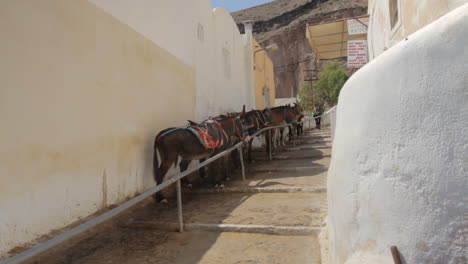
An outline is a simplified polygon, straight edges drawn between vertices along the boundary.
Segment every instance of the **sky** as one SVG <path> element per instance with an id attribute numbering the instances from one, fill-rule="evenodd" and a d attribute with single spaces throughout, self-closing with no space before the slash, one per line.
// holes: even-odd
<path id="1" fill-rule="evenodd" d="M 222 7 L 226 9 L 230 12 L 233 12 L 247 8 L 263 4 L 269 2 L 273 1 L 271 0 L 211 0 L 212 6 L 213 8 L 218 7 Z"/>

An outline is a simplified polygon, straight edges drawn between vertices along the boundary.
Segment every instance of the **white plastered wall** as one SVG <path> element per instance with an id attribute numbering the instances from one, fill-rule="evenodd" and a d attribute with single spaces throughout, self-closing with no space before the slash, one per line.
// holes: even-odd
<path id="1" fill-rule="evenodd" d="M 368 11 L 370 15 L 370 24 L 368 32 L 369 56 L 371 60 L 379 55 L 403 39 L 452 10 L 468 2 L 468 0 L 396 0 L 399 12 L 399 21 L 392 29 L 390 23 L 389 0 L 381 1 L 373 0 L 369 0 Z"/>
<path id="2" fill-rule="evenodd" d="M 0 9 L 0 146 L 0 257 L 10 249 L 28 242 L 55 229 L 59 229 L 110 205 L 117 204 L 155 185 L 152 175 L 152 164 L 154 137 L 160 129 L 183 124 L 186 119 L 194 119 L 196 87 L 195 70 L 116 19 L 84 0 L 24 0 L 20 1 L 2 1 Z"/>
<path id="3" fill-rule="evenodd" d="M 253 61 L 250 54 L 252 43 L 241 35 L 231 15 L 223 8 L 212 9 L 210 0 L 132 0 L 89 0 L 96 5 L 150 39 L 196 69 L 197 79 L 197 109 L 196 115 L 198 122 L 208 117 L 235 111 L 240 111 L 244 103 L 249 109 L 254 107 Z M 201 27 L 203 31 L 203 40 L 200 40 L 199 33 Z M 225 72 L 228 67 L 230 73 Z"/>
<path id="4" fill-rule="evenodd" d="M 451 12 L 402 41 L 372 61 L 352 76 L 341 91 L 338 105 L 336 131 L 328 180 L 328 202 L 329 208 L 328 225 L 331 263 L 393 263 L 389 246 L 397 245 L 405 263 L 466 263 L 466 198 L 468 187 L 468 67 L 468 3 Z"/>

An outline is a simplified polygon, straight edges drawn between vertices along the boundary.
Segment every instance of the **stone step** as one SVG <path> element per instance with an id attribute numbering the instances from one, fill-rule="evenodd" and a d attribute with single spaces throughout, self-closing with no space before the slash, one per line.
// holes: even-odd
<path id="1" fill-rule="evenodd" d="M 292 172 L 263 172 L 246 174 L 246 180 L 242 181 L 241 175 L 235 175 L 232 181 L 224 182 L 226 188 L 235 187 L 241 188 L 246 187 L 269 188 L 291 187 L 300 186 L 300 188 L 310 188 L 325 189 L 327 185 L 327 168 L 313 168 L 315 169 L 304 170 L 300 170 Z"/>
<path id="2" fill-rule="evenodd" d="M 195 195 L 183 194 L 183 218 L 186 223 L 222 224 L 243 225 L 283 226 L 304 227 L 320 227 L 325 216 L 326 212 L 326 193 L 257 193 L 253 194 L 235 193 L 225 193 L 216 195 L 210 194 L 197 194 Z M 177 222 L 178 217 L 175 199 L 171 198 L 168 205 L 159 205 L 150 210 L 143 210 L 134 214 L 130 221 L 149 221 L 163 223 L 168 223 Z"/>
<path id="3" fill-rule="evenodd" d="M 252 168 L 247 170 L 248 173 L 252 173 L 279 172 L 289 172 L 287 173 L 293 172 L 304 171 L 316 169 L 324 169 L 328 170 L 328 166 L 317 165 L 315 166 L 309 166 L 293 167 L 273 168 L 264 167 L 260 168 Z"/>
<path id="4" fill-rule="evenodd" d="M 272 161 L 274 162 L 268 161 L 257 161 L 254 166 L 248 166 L 247 169 L 250 172 L 276 172 L 297 171 L 306 169 L 323 168 L 328 167 L 330 160 L 329 156 L 324 158 L 310 159 L 302 159 L 282 160 Z"/>
<path id="5" fill-rule="evenodd" d="M 322 156 L 314 155 L 309 155 L 295 156 L 277 155 L 272 155 L 272 160 L 284 160 L 303 159 L 313 159 L 318 158 L 331 157 L 330 153 L 326 155 L 320 155 Z M 265 161 L 266 161 L 270 160 L 269 156 L 256 156 L 258 157 L 253 157 L 254 160 Z"/>
<path id="6" fill-rule="evenodd" d="M 329 144 L 304 144 L 302 145 L 298 145 L 295 147 L 291 145 L 290 145 L 280 150 L 286 151 L 290 151 L 305 150 L 324 149 L 331 149 L 333 145 Z"/>
<path id="7" fill-rule="evenodd" d="M 318 143 L 326 144 L 330 144 L 332 143 L 331 139 L 325 139 L 321 138 L 323 139 L 296 139 L 296 145 L 311 144 L 320 144 Z M 288 144 L 293 144 L 293 141 L 289 141 Z"/>
<path id="8" fill-rule="evenodd" d="M 232 193 L 319 193 L 326 192 L 326 188 L 302 187 L 264 187 L 246 186 L 244 187 L 235 187 L 213 188 L 204 188 L 190 189 L 184 188 L 184 193 L 189 194 L 209 194 Z"/>
<path id="9" fill-rule="evenodd" d="M 283 147 L 278 147 L 273 149 L 273 153 L 289 152 L 293 151 L 304 150 L 314 150 L 331 149 L 332 145 L 328 143 L 322 144 L 324 143 L 304 144 L 298 144 L 294 147 L 292 143 L 288 143 L 287 146 Z M 252 153 L 267 153 L 265 147 L 261 148 L 258 148 L 252 149 Z"/>
<path id="10" fill-rule="evenodd" d="M 221 232 L 250 233 L 260 234 L 277 235 L 303 236 L 318 235 L 320 231 L 320 227 L 294 226 L 283 226 L 261 225 L 248 225 L 226 224 L 215 224 L 193 223 L 183 223 L 183 231 L 198 231 Z M 153 221 L 140 221 L 130 220 L 119 224 L 121 227 L 130 228 L 152 229 L 168 231 L 180 231 L 180 224 L 175 222 L 169 223 L 164 223 Z"/>
<path id="11" fill-rule="evenodd" d="M 272 154 L 272 158 L 279 160 L 284 159 L 305 159 L 303 158 L 314 159 L 328 157 L 331 155 L 331 148 L 326 148 L 316 149 L 312 148 L 300 149 L 302 147 L 296 147 L 293 152 L 290 148 L 277 149 L 276 148 Z M 256 160 L 258 159 L 261 160 L 265 158 L 269 160 L 269 154 L 265 151 L 261 151 L 263 152 L 258 152 L 252 153 L 253 159 Z"/>

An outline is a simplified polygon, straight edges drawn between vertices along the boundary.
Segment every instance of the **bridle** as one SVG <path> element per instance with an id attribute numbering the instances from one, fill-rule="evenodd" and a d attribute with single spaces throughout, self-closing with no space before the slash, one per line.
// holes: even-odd
<path id="1" fill-rule="evenodd" d="M 233 122 L 235 130 L 236 135 L 239 139 L 241 141 L 245 138 L 248 133 L 243 124 L 243 123 L 242 119 L 238 116 L 237 115 L 234 119 L 233 117 Z M 240 132 L 238 128 L 237 130 L 236 121 L 240 122 L 239 123 L 239 126 L 241 131 Z"/>

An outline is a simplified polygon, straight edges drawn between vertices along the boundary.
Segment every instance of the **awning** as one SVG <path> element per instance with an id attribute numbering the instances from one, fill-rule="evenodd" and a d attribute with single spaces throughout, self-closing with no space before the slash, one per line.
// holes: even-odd
<path id="1" fill-rule="evenodd" d="M 367 39 L 367 33 L 362 34 L 363 30 L 359 30 L 359 26 L 367 30 L 368 16 L 361 16 L 359 17 L 347 18 L 329 23 L 309 25 L 307 25 L 306 35 L 313 50 L 316 56 L 317 61 L 325 59 L 333 59 L 343 57 L 347 57 L 347 40 L 363 40 Z M 352 25 L 351 32 L 348 32 L 348 24 Z"/>

